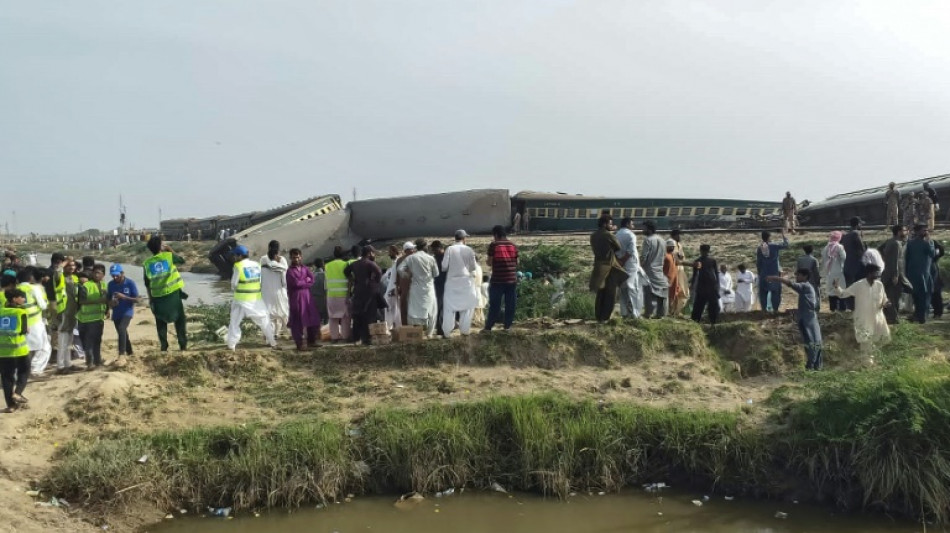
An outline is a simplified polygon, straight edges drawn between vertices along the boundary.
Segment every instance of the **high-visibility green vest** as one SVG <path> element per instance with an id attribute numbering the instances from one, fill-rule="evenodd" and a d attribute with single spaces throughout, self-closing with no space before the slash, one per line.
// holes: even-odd
<path id="1" fill-rule="evenodd" d="M 2 307 L 0 310 L 0 358 L 5 357 L 23 357 L 29 355 L 29 348 L 27 342 L 26 335 L 22 333 L 22 318 L 28 314 L 23 309 Z"/>
<path id="2" fill-rule="evenodd" d="M 28 319 L 28 327 L 33 327 L 40 323 L 42 317 L 41 315 L 42 311 L 39 306 L 37 301 L 33 294 L 32 285 L 28 283 L 20 283 L 16 287 L 25 293 L 26 297 L 26 302 L 20 308 L 25 311 L 26 311 Z"/>
<path id="3" fill-rule="evenodd" d="M 348 282 L 343 270 L 348 266 L 347 262 L 341 259 L 334 259 L 325 265 L 325 270 L 327 289 L 327 298 L 346 298 L 348 291 Z"/>
<path id="4" fill-rule="evenodd" d="M 54 292 L 56 300 L 56 305 L 55 309 L 58 314 L 62 314 L 65 310 L 67 305 L 67 300 L 65 276 L 62 272 L 54 272 L 55 279 L 54 284 Z"/>
<path id="5" fill-rule="evenodd" d="M 146 260 L 143 264 L 145 277 L 149 283 L 149 288 L 152 297 L 156 298 L 166 296 L 184 288 L 184 282 L 173 261 L 173 255 L 169 252 L 161 252 Z"/>
<path id="6" fill-rule="evenodd" d="M 259 264 L 248 259 L 244 259 L 234 264 L 234 268 L 238 274 L 238 282 L 234 294 L 235 301 L 255 301 L 262 298 L 261 289 L 261 268 Z"/>
<path id="7" fill-rule="evenodd" d="M 90 323 L 104 321 L 107 308 L 106 303 L 82 303 L 77 314 L 77 320 L 81 323 Z M 86 296 L 85 300 L 98 300 L 106 295 L 106 287 L 100 282 L 88 281 L 82 285 L 86 290 Z"/>

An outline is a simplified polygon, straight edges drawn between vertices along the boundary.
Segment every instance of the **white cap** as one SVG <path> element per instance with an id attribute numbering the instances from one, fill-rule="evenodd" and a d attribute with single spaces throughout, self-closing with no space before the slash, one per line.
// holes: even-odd
<path id="1" fill-rule="evenodd" d="M 416 250 L 416 246 L 412 241 L 408 241 L 404 243 L 403 248 L 404 251 L 412 250 Z"/>
<path id="2" fill-rule="evenodd" d="M 676 241 L 672 239 L 667 239 L 666 244 L 667 247 L 675 247 L 676 245 Z"/>

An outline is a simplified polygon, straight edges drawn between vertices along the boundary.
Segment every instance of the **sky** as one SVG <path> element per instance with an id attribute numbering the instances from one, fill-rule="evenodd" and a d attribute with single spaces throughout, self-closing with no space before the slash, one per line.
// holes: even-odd
<path id="1" fill-rule="evenodd" d="M 0 0 L 0 177 L 14 194 L 0 208 L 0 222 L 15 232 L 65 232 L 117 226 L 120 194 L 132 225 L 155 228 L 159 218 L 198 217 L 260 210 L 328 192 L 363 199 L 486 187 L 628 197 L 715 197 L 778 201 L 788 189 L 801 201 L 884 183 L 950 173 L 950 5 L 944 1 L 710 0 L 706 1 L 554 0 L 270 0 L 68 1 Z"/>

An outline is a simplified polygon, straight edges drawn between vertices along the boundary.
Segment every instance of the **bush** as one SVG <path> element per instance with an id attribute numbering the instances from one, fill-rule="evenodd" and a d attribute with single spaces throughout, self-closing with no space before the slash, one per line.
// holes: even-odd
<path id="1" fill-rule="evenodd" d="M 539 278 L 559 272 L 564 273 L 571 270 L 577 266 L 568 247 L 540 244 L 536 248 L 521 252 L 519 260 L 521 270 L 532 273 L 535 278 Z"/>
<path id="2" fill-rule="evenodd" d="M 542 281 L 541 280 L 525 280 L 517 284 L 518 299 L 516 309 L 515 319 L 520 320 L 544 317 L 550 317 L 554 315 L 554 308 L 552 302 L 552 297 L 555 292 L 555 287 Z"/>
<path id="3" fill-rule="evenodd" d="M 571 290 L 565 293 L 564 299 L 557 312 L 558 318 L 569 319 L 576 319 L 593 320 L 596 318 L 595 313 L 595 295 L 589 291 Z"/>

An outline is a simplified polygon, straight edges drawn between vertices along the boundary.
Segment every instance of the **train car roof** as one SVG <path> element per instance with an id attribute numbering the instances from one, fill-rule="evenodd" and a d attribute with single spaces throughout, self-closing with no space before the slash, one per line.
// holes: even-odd
<path id="1" fill-rule="evenodd" d="M 607 201 L 614 202 L 619 201 L 623 202 L 627 201 L 676 202 L 706 202 L 710 203 L 719 202 L 737 202 L 762 205 L 781 205 L 780 201 L 745 200 L 739 199 L 713 198 L 652 198 L 648 197 L 632 198 L 609 197 L 603 196 L 591 196 L 562 193 L 554 193 L 531 191 L 522 191 L 513 196 L 513 200 L 558 201 L 570 200 L 581 201 L 589 200 L 592 201 Z"/>
<path id="2" fill-rule="evenodd" d="M 889 184 L 833 195 L 821 201 L 812 203 L 801 210 L 803 212 L 820 208 L 826 208 L 839 206 L 876 198 L 883 200 L 883 195 L 887 191 Z M 950 174 L 945 174 L 932 177 L 924 178 L 901 182 L 897 182 L 895 187 L 900 193 L 921 191 L 924 183 L 930 183 L 935 189 L 950 188 Z"/>

